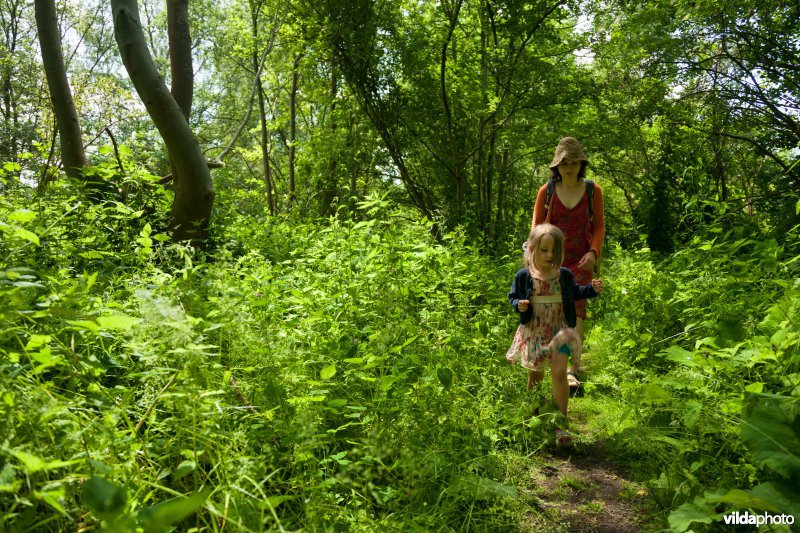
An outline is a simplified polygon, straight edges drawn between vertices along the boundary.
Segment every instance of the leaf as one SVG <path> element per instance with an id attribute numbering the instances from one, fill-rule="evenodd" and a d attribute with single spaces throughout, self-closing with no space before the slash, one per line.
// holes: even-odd
<path id="1" fill-rule="evenodd" d="M 38 236 L 34 233 L 30 231 L 23 228 L 17 227 L 13 227 L 13 234 L 18 237 L 31 242 L 38 246 L 40 245 L 40 241 Z"/>
<path id="2" fill-rule="evenodd" d="M 796 517 L 800 517 L 800 488 L 796 485 L 796 480 L 780 481 L 775 480 L 763 483 L 756 486 L 749 492 L 761 500 L 769 502 L 777 508 L 782 513 L 790 514 Z"/>
<path id="3" fill-rule="evenodd" d="M 137 515 L 137 520 L 141 524 L 145 531 L 149 531 L 160 530 L 185 518 L 193 513 L 204 504 L 212 489 L 209 488 L 200 493 L 196 493 L 186 498 L 178 498 L 143 509 Z"/>
<path id="4" fill-rule="evenodd" d="M 94 332 L 99 332 L 100 328 L 97 323 L 91 320 L 68 320 L 65 322 L 72 326 L 78 330 L 86 330 Z"/>
<path id="5" fill-rule="evenodd" d="M 518 494 L 517 487 L 503 484 L 488 478 L 477 475 L 465 474 L 466 475 L 457 476 L 450 486 L 450 490 L 457 494 L 465 497 L 471 500 L 489 500 L 498 498 L 509 497 L 515 498 Z"/>
<path id="6" fill-rule="evenodd" d="M 755 393 L 762 393 L 763 389 L 764 383 L 760 382 L 753 382 L 755 383 L 751 383 L 745 387 L 745 391 Z"/>
<path id="7" fill-rule="evenodd" d="M 101 518 L 108 521 L 112 521 L 116 520 L 118 516 L 124 513 L 127 502 L 127 493 L 125 488 L 112 483 L 101 477 L 94 476 L 83 484 L 83 502 Z"/>
<path id="8" fill-rule="evenodd" d="M 12 464 L 7 462 L 0 472 L 0 493 L 13 493 L 17 491 L 22 484 L 22 480 L 16 478 L 16 471 Z"/>
<path id="9" fill-rule="evenodd" d="M 438 367 L 437 370 L 437 376 L 440 382 L 445 388 L 449 388 L 452 383 L 453 377 L 453 373 L 451 369 L 447 367 Z"/>
<path id="10" fill-rule="evenodd" d="M 82 252 L 78 254 L 80 256 L 86 259 L 101 259 L 109 252 L 104 252 L 95 250 L 91 250 L 87 252 Z"/>
<path id="11" fill-rule="evenodd" d="M 23 465 L 29 474 L 44 471 L 65 467 L 82 461 L 78 460 L 62 461 L 63 460 L 46 461 L 37 456 L 21 450 L 6 450 L 12 455 L 18 459 Z"/>
<path id="12" fill-rule="evenodd" d="M 686 350 L 676 345 L 672 345 L 658 354 L 663 356 L 668 360 L 687 366 L 693 367 L 706 366 L 706 361 L 701 357 L 696 357 L 694 353 Z"/>
<path id="13" fill-rule="evenodd" d="M 28 351 L 38 348 L 47 344 L 51 341 L 51 336 L 45 335 L 34 334 L 30 336 L 30 337 L 25 347 L 25 350 Z"/>
<path id="14" fill-rule="evenodd" d="M 188 474 L 196 469 L 197 465 L 195 461 L 189 460 L 185 460 L 180 463 L 175 472 L 173 477 L 173 481 L 177 481 L 184 477 Z"/>
<path id="15" fill-rule="evenodd" d="M 333 364 L 323 368 L 320 373 L 321 380 L 327 380 L 333 377 L 336 373 L 336 368 L 335 364 Z"/>
<path id="16" fill-rule="evenodd" d="M 61 357 L 57 355 L 52 353 L 50 347 L 43 347 L 40 351 L 30 352 L 29 351 L 28 355 L 32 360 L 38 363 L 45 364 L 53 363 L 53 359 Z"/>
<path id="17" fill-rule="evenodd" d="M 739 508 L 750 509 L 760 509 L 772 512 L 779 512 L 778 508 L 769 501 L 758 497 L 747 491 L 740 489 L 732 489 L 725 494 L 719 497 L 707 497 L 707 501 L 729 503 Z"/>
<path id="18" fill-rule="evenodd" d="M 683 417 L 685 426 L 689 429 L 693 429 L 697 422 L 702 411 L 702 404 L 694 400 L 688 400 L 685 404 Z"/>
<path id="19" fill-rule="evenodd" d="M 33 496 L 47 504 L 54 509 L 59 512 L 65 517 L 69 516 L 59 501 L 59 499 L 63 499 L 65 495 L 65 491 L 63 487 L 58 490 L 44 491 L 33 491 Z"/>
<path id="20" fill-rule="evenodd" d="M 658 404 L 668 403 L 672 401 L 672 396 L 668 390 L 661 386 L 655 383 L 644 383 L 632 388 L 633 395 L 636 400 L 643 403 Z"/>
<path id="21" fill-rule="evenodd" d="M 140 320 L 136 318 L 121 314 L 116 314 L 114 315 L 106 315 L 97 317 L 97 322 L 101 328 L 105 329 L 128 330 L 137 324 Z"/>
<path id="22" fill-rule="evenodd" d="M 382 390 L 386 390 L 390 389 L 393 384 L 398 380 L 398 377 L 393 375 L 386 375 L 382 377 L 378 386 Z"/>
<path id="23" fill-rule="evenodd" d="M 37 214 L 31 210 L 25 209 L 21 209 L 13 212 L 8 215 L 8 219 L 17 222 L 24 223 L 29 222 L 37 218 Z"/>
<path id="24" fill-rule="evenodd" d="M 688 530 L 693 522 L 698 522 L 708 524 L 712 523 L 718 516 L 711 511 L 700 508 L 692 502 L 686 502 L 670 513 L 668 520 L 670 526 L 672 530 L 682 532 Z"/>
<path id="25" fill-rule="evenodd" d="M 278 507 L 283 502 L 292 500 L 296 498 L 296 496 L 284 495 L 273 495 L 268 497 L 263 501 L 261 503 L 260 507 L 267 509 L 274 509 Z"/>
<path id="26" fill-rule="evenodd" d="M 776 473 L 789 479 L 800 479 L 800 415 L 800 399 L 780 395 L 745 392 L 741 423 L 742 440 L 751 453 L 753 462 L 757 465 L 771 470 Z"/>

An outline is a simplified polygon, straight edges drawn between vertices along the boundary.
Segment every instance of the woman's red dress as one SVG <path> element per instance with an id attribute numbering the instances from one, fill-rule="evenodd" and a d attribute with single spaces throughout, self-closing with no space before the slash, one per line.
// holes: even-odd
<path id="1" fill-rule="evenodd" d="M 573 274 L 577 283 L 581 285 L 591 284 L 592 272 L 577 267 L 581 259 L 590 250 L 590 245 L 586 237 L 586 229 L 589 222 L 588 196 L 585 192 L 580 201 L 571 209 L 566 208 L 562 203 L 557 193 L 553 193 L 553 202 L 550 222 L 560 228 L 565 236 L 565 244 L 563 266 L 567 267 Z M 576 311 L 579 318 L 586 319 L 586 300 L 576 301 Z"/>

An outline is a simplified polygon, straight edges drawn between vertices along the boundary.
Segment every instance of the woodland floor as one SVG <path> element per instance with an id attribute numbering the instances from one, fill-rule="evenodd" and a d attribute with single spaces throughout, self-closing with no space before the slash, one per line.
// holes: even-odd
<path id="1" fill-rule="evenodd" d="M 521 528 L 526 531 L 605 532 L 628 532 L 651 531 L 659 528 L 653 521 L 654 508 L 646 487 L 642 484 L 631 480 L 631 476 L 620 466 L 608 460 L 604 448 L 604 442 L 595 436 L 584 443 L 587 431 L 585 413 L 572 412 L 572 431 L 577 438 L 572 446 L 562 447 L 551 446 L 538 453 L 536 459 L 536 468 L 531 469 L 530 490 L 530 504 L 536 511 L 529 514 L 528 522 Z"/>

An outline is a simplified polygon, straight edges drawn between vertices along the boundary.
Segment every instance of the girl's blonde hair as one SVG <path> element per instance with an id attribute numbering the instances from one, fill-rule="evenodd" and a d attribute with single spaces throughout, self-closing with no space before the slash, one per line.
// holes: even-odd
<path id="1" fill-rule="evenodd" d="M 546 223 L 535 226 L 531 232 L 526 242 L 524 254 L 524 265 L 531 272 L 535 266 L 535 254 L 543 237 L 550 236 L 553 241 L 553 262 L 556 267 L 560 267 L 563 261 L 564 253 L 564 242 L 565 238 L 563 232 L 556 226 L 552 224 Z"/>

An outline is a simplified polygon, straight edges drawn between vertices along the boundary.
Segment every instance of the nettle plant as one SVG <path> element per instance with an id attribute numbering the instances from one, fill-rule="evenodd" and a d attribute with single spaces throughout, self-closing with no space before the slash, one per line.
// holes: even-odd
<path id="1" fill-rule="evenodd" d="M 239 228 L 219 235 L 206 253 L 162 242 L 139 208 L 115 202 L 84 204 L 67 194 L 58 201 L 39 201 L 36 214 L 3 200 L 3 248 L 0 350 L 4 468 L 0 472 L 1 523 L 16 528 L 104 527 L 112 531 L 177 527 L 310 528 L 336 524 L 359 524 L 365 527 L 409 523 L 425 527 L 467 519 L 466 527 L 513 525 L 522 513 L 521 506 L 497 504 L 517 492 L 496 450 L 502 447 L 525 453 L 540 445 L 506 414 L 523 399 L 518 375 L 502 365 L 502 353 L 514 326 L 504 298 L 515 260 L 499 268 L 465 244 L 461 234 L 446 235 L 444 246 L 433 239 L 429 222 L 411 220 L 379 198 L 361 203 L 357 220 L 335 220 L 324 226 L 277 220 L 265 225 L 243 220 L 259 247 L 248 247 Z"/>
<path id="2" fill-rule="evenodd" d="M 800 395 L 800 356 L 797 350 L 798 339 L 797 292 L 799 288 L 796 238 L 788 235 L 781 246 L 775 239 L 760 236 L 752 227 L 724 218 L 696 233 L 682 249 L 657 261 L 647 251 L 616 260 L 611 266 L 614 284 L 601 305 L 610 307 L 605 317 L 616 316 L 615 323 L 600 323 L 601 345 L 617 339 L 620 358 L 609 361 L 626 377 L 618 387 L 630 408 L 625 416 L 634 417 L 637 423 L 621 437 L 621 444 L 631 453 L 644 453 L 644 448 L 662 464 L 651 484 L 653 497 L 666 509 L 673 509 L 669 523 L 677 530 L 721 520 L 725 511 L 748 509 L 797 513 L 797 494 L 789 480 L 796 478 L 795 465 L 800 464 L 800 432 L 797 425 L 797 399 Z"/>

